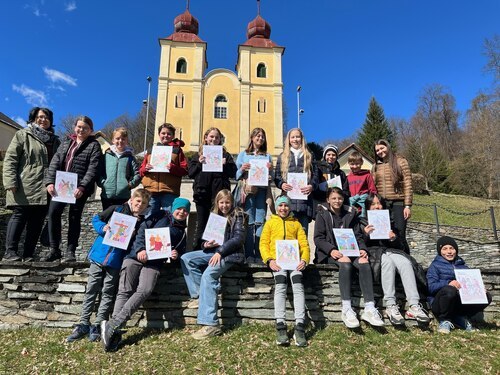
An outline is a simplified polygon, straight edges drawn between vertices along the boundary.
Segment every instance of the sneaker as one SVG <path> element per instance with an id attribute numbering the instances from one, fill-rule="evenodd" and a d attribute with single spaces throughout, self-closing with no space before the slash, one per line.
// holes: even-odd
<path id="1" fill-rule="evenodd" d="M 74 329 L 71 334 L 67 337 L 66 341 L 68 342 L 72 342 L 84 338 L 82 337 L 86 337 L 89 333 L 90 328 L 89 325 L 82 324 L 78 324 L 76 325 L 75 325 Z"/>
<path id="2" fill-rule="evenodd" d="M 21 261 L 21 258 L 16 252 L 12 251 L 6 251 L 2 259 L 2 261 L 10 262 L 17 261 Z"/>
<path id="3" fill-rule="evenodd" d="M 449 321 L 445 320 L 439 322 L 438 331 L 439 333 L 448 334 L 449 334 L 451 330 L 455 328 L 453 324 Z"/>
<path id="4" fill-rule="evenodd" d="M 75 253 L 71 251 L 65 251 L 64 256 L 62 259 L 62 262 L 65 263 L 75 262 L 76 260 Z"/>
<path id="5" fill-rule="evenodd" d="M 34 260 L 35 259 L 31 256 L 26 256 L 28 257 L 23 257 L 22 261 L 25 262 L 33 262 Z"/>
<path id="6" fill-rule="evenodd" d="M 368 323 L 372 326 L 379 327 L 381 327 L 385 325 L 382 317 L 379 312 L 376 308 L 375 308 L 367 310 L 365 308 L 361 317 L 362 320 Z"/>
<path id="7" fill-rule="evenodd" d="M 302 323 L 297 323 L 294 330 L 294 334 L 293 336 L 295 343 L 296 346 L 301 347 L 305 347 L 308 345 L 307 340 L 305 334 L 305 325 Z"/>
<path id="8" fill-rule="evenodd" d="M 400 312 L 398 305 L 394 304 L 395 305 L 390 305 L 386 307 L 386 313 L 391 323 L 392 324 L 396 326 L 401 326 L 405 324 L 404 318 L 403 317 Z"/>
<path id="9" fill-rule="evenodd" d="M 285 346 L 289 345 L 289 339 L 288 337 L 286 324 L 282 322 L 280 322 L 276 324 L 276 328 L 277 334 L 276 344 L 281 346 Z"/>
<path id="10" fill-rule="evenodd" d="M 197 298 L 198 299 L 193 299 L 188 303 L 187 308 L 190 309 L 197 309 L 199 306 L 199 299 Z"/>
<path id="11" fill-rule="evenodd" d="M 60 259 L 61 257 L 61 253 L 59 249 L 54 248 L 50 248 L 50 249 L 49 253 L 45 256 L 40 258 L 40 261 L 43 262 L 52 262 Z"/>
<path id="12" fill-rule="evenodd" d="M 217 325 L 215 326 L 211 326 L 205 325 L 199 330 L 191 335 L 194 339 L 199 340 L 201 340 L 207 338 L 221 335 L 222 333 L 221 327 Z"/>
<path id="13" fill-rule="evenodd" d="M 472 323 L 464 316 L 456 316 L 453 320 L 456 325 L 461 328 L 468 332 L 472 332 L 477 331 L 477 329 L 473 327 Z"/>
<path id="14" fill-rule="evenodd" d="M 116 341 L 116 332 L 118 329 L 109 321 L 110 322 L 103 320 L 100 325 L 101 329 L 101 340 L 103 347 L 105 351 L 111 351 L 113 345 Z"/>
<path id="15" fill-rule="evenodd" d="M 342 319 L 347 328 L 351 328 L 350 329 L 359 327 L 360 323 L 358 319 L 356 314 L 352 308 L 349 308 L 346 312 L 342 311 Z"/>
<path id="16" fill-rule="evenodd" d="M 100 341 L 101 337 L 101 329 L 99 324 L 95 324 L 95 325 L 90 326 L 89 334 L 88 335 L 89 339 L 91 342 L 95 342 Z"/>
<path id="17" fill-rule="evenodd" d="M 426 311 L 422 306 L 421 304 L 415 304 L 410 306 L 410 308 L 406 311 L 405 316 L 407 319 L 411 319 L 416 320 L 420 323 L 429 324 L 430 320 L 430 319 Z"/>

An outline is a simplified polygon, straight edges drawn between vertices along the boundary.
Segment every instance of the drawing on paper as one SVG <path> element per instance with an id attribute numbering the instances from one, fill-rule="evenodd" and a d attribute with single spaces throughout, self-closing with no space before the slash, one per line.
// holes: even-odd
<path id="1" fill-rule="evenodd" d="M 129 215 L 122 214 L 118 212 L 114 212 L 111 217 L 108 223 L 109 228 L 105 235 L 103 240 L 103 244 L 126 250 L 134 233 L 136 222 L 137 224 L 137 218 Z"/>
<path id="2" fill-rule="evenodd" d="M 214 240 L 216 244 L 222 245 L 224 242 L 224 236 L 227 222 L 227 218 L 221 216 L 214 213 L 210 213 L 208 221 L 202 236 L 202 239 L 209 241 Z"/>
<path id="3" fill-rule="evenodd" d="M 337 244 L 338 250 L 344 255 L 350 257 L 358 257 L 360 254 L 358 245 L 353 230 L 349 228 L 344 229 L 333 229 L 334 234 Z"/>
<path id="4" fill-rule="evenodd" d="M 173 146 L 166 146 L 154 145 L 152 149 L 152 155 L 151 153 L 150 164 L 154 167 L 149 171 L 154 172 L 169 172 L 169 166 L 171 162 L 172 150 Z"/>
<path id="5" fill-rule="evenodd" d="M 76 199 L 74 196 L 74 192 L 77 186 L 77 174 L 75 173 L 60 171 L 56 171 L 56 177 L 54 186 L 56 194 L 52 199 L 52 200 L 65 203 L 75 203 Z"/>
<path id="6" fill-rule="evenodd" d="M 214 145 L 216 146 L 207 145 L 203 145 L 203 156 L 205 157 L 205 161 L 202 165 L 202 171 L 207 172 L 223 172 L 223 150 L 222 146 Z"/>
<path id="7" fill-rule="evenodd" d="M 487 304 L 487 298 L 485 290 L 484 283 L 482 279 L 481 273 L 479 269 L 454 269 L 455 273 L 456 279 L 461 285 L 459 289 L 460 298 L 463 304 Z"/>
<path id="8" fill-rule="evenodd" d="M 266 159 L 250 159 L 249 162 L 251 166 L 248 172 L 248 177 L 247 181 L 249 185 L 254 186 L 268 186 L 269 180 L 269 170 L 267 166 L 268 160 Z"/>
<path id="9" fill-rule="evenodd" d="M 295 270 L 300 262 L 300 257 L 298 241 L 296 240 L 276 240 L 276 262 L 282 269 L 287 270 Z"/>
<path id="10" fill-rule="evenodd" d="M 167 228 L 160 228 L 146 229 L 145 231 L 146 245 L 147 243 L 146 250 L 148 260 L 170 258 L 172 252 L 170 234 L 170 228 L 166 227 Z"/>

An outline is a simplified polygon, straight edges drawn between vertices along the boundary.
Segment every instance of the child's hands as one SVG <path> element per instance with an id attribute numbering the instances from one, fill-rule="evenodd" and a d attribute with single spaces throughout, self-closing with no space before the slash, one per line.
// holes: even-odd
<path id="1" fill-rule="evenodd" d="M 375 229 L 375 227 L 371 224 L 368 225 L 363 228 L 365 229 L 363 229 L 366 234 L 370 235 Z"/>
<path id="2" fill-rule="evenodd" d="M 273 259 L 269 261 L 269 266 L 271 269 L 272 270 L 276 272 L 281 271 L 281 267 L 279 267 L 274 259 Z"/>
<path id="3" fill-rule="evenodd" d="M 456 289 L 460 289 L 461 288 L 461 284 L 456 280 L 452 280 L 449 284 L 450 285 L 456 288 Z"/>
<path id="4" fill-rule="evenodd" d="M 53 197 L 57 195 L 56 190 L 55 192 L 54 184 L 50 184 L 46 186 L 48 187 L 46 188 L 48 193 Z"/>
<path id="5" fill-rule="evenodd" d="M 366 250 L 364 250 L 360 249 L 360 258 L 364 258 L 367 259 L 368 257 L 368 252 L 367 254 Z"/>
<path id="6" fill-rule="evenodd" d="M 109 224 L 107 224 L 103 227 L 103 231 L 106 232 L 110 229 L 110 228 Z"/>
<path id="7" fill-rule="evenodd" d="M 240 169 L 244 172 L 250 170 L 251 166 L 251 164 L 247 162 L 245 163 L 243 163 Z"/>
<path id="8" fill-rule="evenodd" d="M 145 167 L 146 171 L 151 171 L 149 170 L 153 169 L 153 165 L 149 163 L 147 163 Z"/>
<path id="9" fill-rule="evenodd" d="M 208 263 L 209 265 L 213 267 L 218 265 L 220 262 L 221 258 L 221 254 L 219 253 L 215 253 L 210 259 Z"/>
<path id="10" fill-rule="evenodd" d="M 303 260 L 302 259 L 296 269 L 297 271 L 301 271 L 305 269 L 307 265 L 305 261 Z"/>
<path id="11" fill-rule="evenodd" d="M 404 219 L 407 220 L 411 217 L 411 211 L 409 207 L 405 207 L 403 211 Z"/>
<path id="12" fill-rule="evenodd" d="M 333 259 L 337 260 L 343 257 L 342 253 L 339 251 L 335 249 L 333 249 L 332 251 L 331 249 L 330 255 Z"/>
<path id="13" fill-rule="evenodd" d="M 396 234 L 391 230 L 389 233 L 389 238 L 392 242 L 396 237 Z"/>
<path id="14" fill-rule="evenodd" d="M 147 256 L 146 250 L 142 250 L 137 253 L 137 260 L 141 262 L 142 263 L 146 263 L 148 259 Z"/>
<path id="15" fill-rule="evenodd" d="M 211 248 L 215 247 L 220 246 L 215 240 L 212 240 L 204 242 L 204 247 L 207 248 Z"/>
<path id="16" fill-rule="evenodd" d="M 287 183 L 283 183 L 281 187 L 282 190 L 287 192 L 293 190 L 293 189 L 292 185 L 291 185 Z"/>
<path id="17" fill-rule="evenodd" d="M 172 249 L 171 254 L 171 258 L 172 260 L 176 260 L 178 257 L 178 251 L 174 249 Z"/>
<path id="18" fill-rule="evenodd" d="M 203 155 L 200 155 L 199 160 L 199 161 L 201 164 L 205 163 L 206 159 L 207 158 Z"/>
<path id="19" fill-rule="evenodd" d="M 313 189 L 312 185 L 305 185 L 307 186 L 303 187 L 300 189 L 301 193 L 307 195 L 311 193 Z"/>

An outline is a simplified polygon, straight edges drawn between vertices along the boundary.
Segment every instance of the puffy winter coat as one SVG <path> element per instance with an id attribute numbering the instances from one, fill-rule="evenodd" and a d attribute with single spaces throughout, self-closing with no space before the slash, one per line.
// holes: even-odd
<path id="1" fill-rule="evenodd" d="M 394 184 L 390 165 L 386 162 L 378 162 L 374 167 L 374 171 L 373 176 L 378 193 L 385 199 L 390 200 L 395 200 L 404 201 L 405 205 L 411 206 L 413 197 L 412 182 L 412 178 L 410 169 L 407 160 L 398 156 L 397 161 L 401 168 L 403 175 L 402 187 L 400 191 L 395 191 Z"/>
<path id="2" fill-rule="evenodd" d="M 467 269 L 468 267 L 462 258 L 457 256 L 453 262 L 448 261 L 440 255 L 437 255 L 430 265 L 427 271 L 427 281 L 429 294 L 428 301 L 432 304 L 434 297 L 440 289 L 448 285 L 451 281 L 456 280 L 454 269 Z"/>
<path id="3" fill-rule="evenodd" d="M 136 159 L 133 155 L 131 149 L 125 150 L 122 154 L 118 155 L 109 148 L 104 154 L 103 163 L 101 163 L 100 173 L 98 181 L 98 184 L 102 189 L 101 197 L 109 199 L 128 199 L 131 195 L 130 191 L 139 185 L 141 181 L 141 178 L 139 172 L 139 165 Z"/>
<path id="4" fill-rule="evenodd" d="M 48 151 L 46 145 L 34 133 L 29 126 L 16 132 L 5 154 L 3 165 L 3 184 L 6 191 L 6 206 L 9 207 L 15 206 L 42 205 L 47 205 L 47 193 L 44 182 L 44 178 L 49 166 Z M 55 134 L 52 138 L 52 154 L 56 151 L 60 144 L 59 138 Z M 16 192 L 13 193 L 9 188 L 16 188 Z"/>
<path id="5" fill-rule="evenodd" d="M 306 234 L 299 221 L 291 214 L 284 219 L 277 215 L 273 214 L 266 222 L 263 228 L 259 245 L 262 258 L 265 263 L 276 258 L 276 240 L 298 240 L 300 259 L 309 264 L 310 256 L 310 250 Z"/>
<path id="6" fill-rule="evenodd" d="M 94 186 L 99 172 L 99 167 L 102 155 L 101 148 L 99 143 L 92 134 L 84 141 L 80 145 L 75 152 L 70 168 L 68 172 L 76 173 L 78 177 L 77 184 L 79 189 L 83 190 L 84 194 L 90 196 L 94 190 Z M 76 136 L 71 134 L 58 149 L 53 158 L 50 164 L 48 172 L 44 180 L 45 185 L 54 184 L 56 177 L 56 171 L 65 171 L 65 163 L 68 151 L 70 147 L 76 140 Z"/>

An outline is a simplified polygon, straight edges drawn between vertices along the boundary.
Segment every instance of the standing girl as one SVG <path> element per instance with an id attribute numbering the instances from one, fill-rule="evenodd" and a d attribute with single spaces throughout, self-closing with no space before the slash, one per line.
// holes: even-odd
<path id="1" fill-rule="evenodd" d="M 223 244 L 219 244 L 212 240 L 203 242 L 201 246 L 202 250 L 189 252 L 181 256 L 181 265 L 191 298 L 199 300 L 197 323 L 203 327 L 191 336 L 196 339 L 202 339 L 212 336 L 220 335 L 222 333 L 217 316 L 218 307 L 217 294 L 220 286 L 219 277 L 234 264 L 243 263 L 245 259 L 243 247 L 246 235 L 245 215 L 242 209 L 234 206 L 234 199 L 229 189 L 222 189 L 216 196 L 212 212 L 227 218 Z"/>
<path id="2" fill-rule="evenodd" d="M 308 226 L 313 216 L 313 201 L 311 193 L 318 188 L 319 176 L 315 165 L 313 156 L 307 147 L 305 138 L 302 131 L 298 128 L 294 128 L 289 131 L 286 138 L 284 151 L 278 157 L 274 181 L 277 188 L 281 189 L 285 194 L 293 189 L 292 185 L 288 183 L 288 173 L 307 173 L 307 185 L 301 188 L 301 193 L 308 195 L 307 200 L 291 199 L 291 209 L 294 217 L 298 219 L 307 235 L 308 231 Z"/>
<path id="3" fill-rule="evenodd" d="M 217 193 L 224 189 L 230 190 L 230 178 L 234 178 L 236 171 L 236 165 L 231 155 L 223 148 L 222 162 L 223 166 L 222 172 L 206 172 L 202 171 L 202 167 L 205 162 L 205 157 L 203 154 L 203 146 L 201 146 L 199 152 L 191 157 L 189 162 L 188 173 L 189 177 L 194 179 L 193 188 L 193 200 L 196 204 L 197 218 L 196 230 L 193 242 L 193 249 L 199 249 L 201 245 L 201 237 L 207 223 L 210 211 Z M 223 136 L 219 129 L 215 127 L 211 127 L 205 132 L 203 145 L 212 145 L 210 146 L 222 145 Z"/>
<path id="4" fill-rule="evenodd" d="M 247 237 L 245 243 L 245 255 L 248 261 L 253 261 L 257 258 L 260 259 L 259 242 L 267 211 L 267 205 L 266 200 L 269 187 L 251 186 L 246 183 L 251 165 L 249 160 L 256 159 L 263 159 L 268 161 L 267 165 L 270 175 L 272 170 L 272 160 L 271 155 L 267 153 L 267 143 L 265 130 L 261 128 L 256 128 L 252 130 L 247 148 L 238 155 L 236 162 L 237 169 L 236 178 L 238 180 L 239 194 L 235 199 L 237 205 L 244 207 L 244 211 L 248 216 L 248 224 Z"/>
<path id="5" fill-rule="evenodd" d="M 131 190 L 138 186 L 141 180 L 139 172 L 139 165 L 133 154 L 133 150 L 128 144 L 128 133 L 126 128 L 122 127 L 113 130 L 113 145 L 105 152 L 100 175 L 98 181 L 98 185 L 102 188 L 101 199 L 103 210 L 105 210 L 112 205 L 121 205 L 128 201 L 131 195 Z"/>
<path id="6" fill-rule="evenodd" d="M 57 170 L 77 173 L 77 187 L 74 191 L 76 203 L 70 205 L 68 217 L 68 242 L 63 261 L 69 262 L 75 260 L 75 253 L 80 235 L 82 211 L 87 200 L 93 192 L 98 173 L 99 164 L 102 156 L 100 144 L 92 134 L 93 128 L 93 122 L 88 116 L 79 116 L 75 123 L 74 131 L 58 149 L 51 162 L 44 182 L 50 195 L 55 197 L 56 193 L 54 185 Z M 51 201 L 49 208 L 48 219 L 50 250 L 49 254 L 40 260 L 45 261 L 53 261 L 61 258 L 61 253 L 59 248 L 61 240 L 61 216 L 67 203 Z"/>
<path id="7" fill-rule="evenodd" d="M 351 206 L 343 205 L 344 197 L 341 189 L 335 187 L 328 190 L 326 205 L 319 205 L 314 228 L 314 242 L 316 246 L 315 263 L 336 264 L 339 268 L 339 285 L 342 302 L 342 320 L 348 328 L 359 328 L 359 321 L 351 305 L 352 266 L 359 270 L 359 281 L 364 300 L 364 312 L 360 318 L 373 326 L 384 326 L 381 315 L 375 307 L 371 269 L 368 260 L 368 255 L 359 224 L 357 213 Z M 334 228 L 352 228 L 360 250 L 360 257 L 346 257 L 338 249 L 337 242 L 333 233 Z"/>
<path id="8" fill-rule="evenodd" d="M 47 108 L 34 107 L 30 112 L 27 127 L 16 132 L 6 152 L 3 164 L 3 184 L 6 191 L 6 206 L 14 211 L 7 224 L 6 243 L 6 250 L 3 260 L 8 261 L 16 261 L 21 260 L 18 250 L 18 245 L 25 226 L 27 232 L 25 238 L 22 259 L 27 262 L 32 260 L 37 242 L 41 232 L 48 208 L 49 198 L 44 183 L 44 173 L 48 167 L 53 156 L 60 144 L 59 137 L 54 134 L 52 111 Z"/>
<path id="9" fill-rule="evenodd" d="M 374 147 L 376 164 L 373 167 L 372 172 L 377 190 L 386 203 L 387 209 L 389 209 L 392 221 L 404 246 L 405 251 L 409 254 L 410 250 L 406 240 L 406 231 L 407 221 L 411 216 L 411 208 L 413 195 L 411 174 L 407 160 L 395 154 L 387 140 L 381 139 L 376 142 Z"/>

